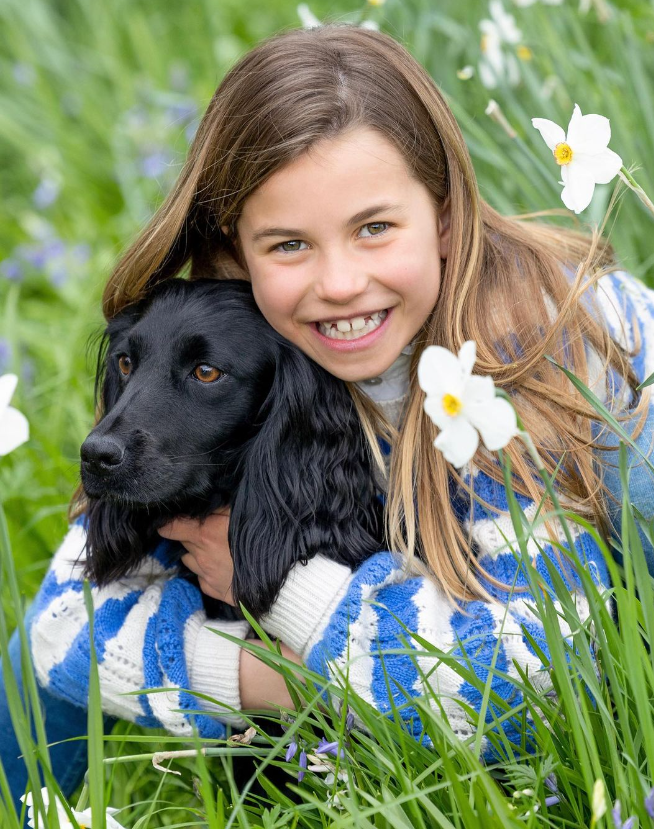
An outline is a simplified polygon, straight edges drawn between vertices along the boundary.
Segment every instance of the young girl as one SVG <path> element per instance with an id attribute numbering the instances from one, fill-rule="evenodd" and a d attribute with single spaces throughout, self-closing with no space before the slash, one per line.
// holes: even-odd
<path id="1" fill-rule="evenodd" d="M 529 592 L 511 590 L 529 584 L 504 539 L 515 539 L 497 459 L 481 447 L 471 464 L 458 472 L 432 446 L 438 432 L 425 413 L 415 370 L 424 348 L 435 343 L 456 352 L 468 338 L 477 343 L 475 373 L 487 375 L 508 392 L 550 471 L 564 458 L 556 479 L 561 497 L 608 537 L 618 501 L 602 488 L 600 460 L 615 459 L 615 440 L 602 431 L 596 413 L 545 355 L 563 362 L 612 408 L 647 449 L 654 421 L 647 393 L 635 389 L 654 368 L 654 294 L 618 268 L 610 245 L 599 237 L 501 216 L 480 198 L 470 158 L 454 117 L 433 81 L 400 44 L 384 34 L 344 24 L 278 34 L 257 46 L 228 73 L 207 109 L 176 187 L 112 273 L 103 298 L 108 319 L 163 279 L 189 271 L 190 277 L 249 278 L 258 306 L 271 325 L 324 368 L 347 383 L 379 464 L 380 485 L 385 489 L 388 551 L 376 554 L 355 572 L 320 555 L 293 570 L 262 627 L 281 641 L 283 654 L 336 681 L 346 672 L 355 691 L 387 717 L 395 705 L 412 736 L 429 744 L 413 699 L 427 693 L 414 660 L 382 652 L 402 646 L 403 626 L 464 660 L 462 641 L 479 676 L 486 676 L 498 642 L 497 665 L 509 678 L 494 677 L 492 690 L 517 706 L 521 693 L 510 680 L 526 670 L 545 693 L 552 683 L 523 627 L 547 655 L 547 644 Z M 195 717 L 202 736 L 224 736 L 224 721 L 243 726 L 238 710 L 292 704 L 281 677 L 236 643 L 211 633 L 216 627 L 243 639 L 252 633 L 247 623 L 207 621 L 198 591 L 163 565 L 158 547 L 135 575 L 103 590 L 94 589 L 96 645 L 106 714 L 190 735 L 192 710 L 203 704 L 213 715 Z M 52 740 L 85 731 L 90 643 L 78 567 L 71 565 L 84 547 L 83 495 L 79 490 L 70 515 L 73 521 L 30 614 L 32 650 Z M 181 540 L 188 552 L 183 558 L 207 594 L 230 601 L 231 559 L 227 543 L 228 514 L 225 510 L 203 523 L 177 518 L 161 530 L 162 538 Z M 438 659 L 422 657 L 416 663 L 428 678 L 434 709 L 463 740 L 475 733 L 463 705 L 480 710 L 481 693 Z M 519 501 L 532 519 L 543 492 L 520 442 L 513 440 L 506 450 L 513 464 Z M 70 743 L 52 762 L 65 792 L 73 789 L 84 767 L 83 743 Z M 608 585 L 607 569 L 593 536 L 574 525 L 576 550 L 599 586 Z M 540 528 L 542 552 L 530 541 L 543 582 L 550 583 L 545 560 L 559 561 L 553 541 L 566 545 L 554 521 L 553 540 Z M 652 514 L 651 484 L 645 476 L 637 478 L 638 508 Z M 582 620 L 588 614 L 578 577 L 566 567 L 565 585 L 577 595 Z M 123 696 L 125 691 L 170 686 L 170 694 Z M 517 718 L 502 725 L 516 745 L 523 737 Z M 208 706 L 181 689 L 206 693 L 228 707 Z M 14 762 L 12 784 L 20 794 L 20 770 Z M 1 756 L 6 768 L 13 748 L 5 741 Z M 484 739 L 484 757 L 492 756 L 491 744 Z M 621 497 L 614 477 L 611 492 Z"/>

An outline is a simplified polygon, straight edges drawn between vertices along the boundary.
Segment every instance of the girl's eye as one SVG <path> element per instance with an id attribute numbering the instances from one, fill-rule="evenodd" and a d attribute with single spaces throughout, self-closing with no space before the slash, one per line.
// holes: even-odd
<path id="1" fill-rule="evenodd" d="M 298 245 L 304 243 L 300 240 L 293 240 L 284 242 L 272 248 L 272 252 L 288 253 L 297 252 L 301 249 L 297 247 L 290 249 L 283 249 L 285 245 Z M 391 223 L 387 222 L 375 222 L 373 223 L 369 223 L 363 226 L 365 228 L 378 228 L 381 226 L 391 227 Z M 379 236 L 386 232 L 385 228 L 379 232 L 373 232 L 367 237 L 362 238 L 371 238 L 375 236 Z"/>
<path id="2" fill-rule="evenodd" d="M 132 362 L 130 358 L 125 354 L 119 356 L 118 362 L 118 366 L 120 371 L 123 376 L 129 376 L 132 370 Z"/>
<path id="3" fill-rule="evenodd" d="M 209 383 L 213 382 L 222 376 L 222 372 L 216 368 L 205 364 L 200 364 L 193 369 L 192 375 L 198 380 L 204 383 Z"/>

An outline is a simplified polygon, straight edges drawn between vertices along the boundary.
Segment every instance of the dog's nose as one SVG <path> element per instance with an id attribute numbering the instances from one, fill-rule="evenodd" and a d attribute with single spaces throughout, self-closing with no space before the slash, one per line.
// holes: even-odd
<path id="1" fill-rule="evenodd" d="M 91 466 L 92 468 L 100 470 L 119 466 L 122 462 L 124 454 L 124 447 L 110 437 L 104 436 L 89 435 L 81 447 L 81 458 L 82 462 Z"/>

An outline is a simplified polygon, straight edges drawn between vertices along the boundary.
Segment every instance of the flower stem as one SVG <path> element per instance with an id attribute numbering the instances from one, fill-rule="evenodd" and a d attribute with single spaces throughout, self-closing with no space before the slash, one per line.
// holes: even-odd
<path id="1" fill-rule="evenodd" d="M 629 171 L 623 166 L 618 173 L 620 177 L 630 189 L 632 189 L 651 212 L 654 213 L 654 204 L 642 188 L 635 180 Z"/>

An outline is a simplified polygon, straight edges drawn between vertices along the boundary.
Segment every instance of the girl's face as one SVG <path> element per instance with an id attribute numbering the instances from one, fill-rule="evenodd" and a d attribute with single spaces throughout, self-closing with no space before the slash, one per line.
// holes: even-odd
<path id="1" fill-rule="evenodd" d="M 434 307 L 439 293 L 441 259 L 447 256 L 449 232 L 449 207 L 437 214 L 427 187 L 410 176 L 402 156 L 391 142 L 372 129 L 357 129 L 337 138 L 322 141 L 266 180 L 246 201 L 237 225 L 239 241 L 257 304 L 269 324 L 329 372 L 342 380 L 357 381 L 373 377 L 387 370 L 420 329 Z"/>

